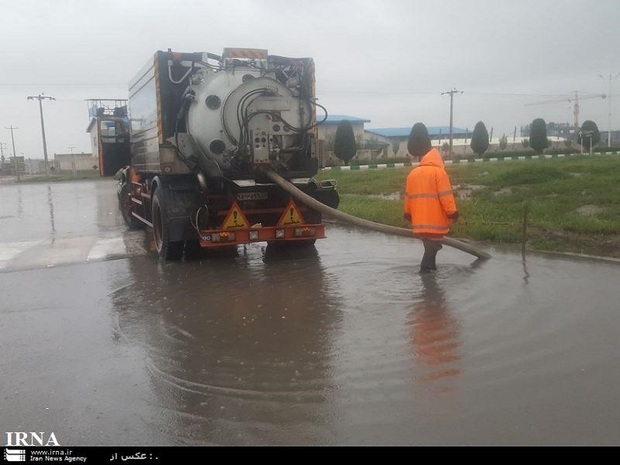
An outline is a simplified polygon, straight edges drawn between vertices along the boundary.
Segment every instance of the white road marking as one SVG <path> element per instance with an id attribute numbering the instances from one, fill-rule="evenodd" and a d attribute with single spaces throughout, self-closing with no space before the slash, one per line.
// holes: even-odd
<path id="1" fill-rule="evenodd" d="M 126 232 L 118 236 L 88 236 L 51 238 L 43 240 L 13 242 L 9 243 L 0 243 L 0 271 L 4 272 L 22 270 L 48 268 L 67 264 L 93 262 L 116 258 L 123 258 L 132 256 L 145 255 L 149 253 L 144 242 L 145 237 L 142 230 L 130 233 Z"/>
<path id="2" fill-rule="evenodd" d="M 122 256 L 127 255 L 126 247 L 122 237 L 114 237 L 110 238 L 99 239 L 89 252 L 87 259 L 88 261 L 104 259 L 113 256 Z"/>
<path id="3" fill-rule="evenodd" d="M 42 241 L 25 241 L 27 242 L 0 243 L 0 269 L 7 267 L 10 262 L 16 257 L 25 251 L 29 249 L 38 245 Z"/>

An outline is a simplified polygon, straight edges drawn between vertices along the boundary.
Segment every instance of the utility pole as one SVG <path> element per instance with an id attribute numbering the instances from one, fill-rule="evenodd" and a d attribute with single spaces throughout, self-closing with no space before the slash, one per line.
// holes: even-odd
<path id="1" fill-rule="evenodd" d="M 612 128 L 611 124 L 612 118 L 612 81 L 619 77 L 620 73 L 619 73 L 612 77 L 611 72 L 609 75 L 608 108 L 608 147 L 611 147 L 611 136 Z M 604 76 L 599 73 L 598 77 L 604 78 Z"/>
<path id="2" fill-rule="evenodd" d="M 20 177 L 18 164 L 16 152 L 14 139 L 14 135 L 13 131 L 16 129 L 20 129 L 17 127 L 13 127 L 12 125 L 9 127 L 5 127 L 5 129 L 9 129 L 11 131 L 11 135 L 13 151 L 14 166 L 17 179 L 17 182 L 20 182 Z"/>
<path id="3" fill-rule="evenodd" d="M 0 173 L 3 173 L 4 167 L 5 158 L 4 155 L 4 148 L 6 145 L 5 143 L 1 142 L 0 142 Z"/>
<path id="4" fill-rule="evenodd" d="M 441 93 L 441 95 L 450 94 L 450 112 L 449 135 L 449 155 L 452 156 L 453 138 L 453 97 L 455 93 L 463 94 L 463 91 L 460 91 L 453 88 L 452 90 Z"/>
<path id="5" fill-rule="evenodd" d="M 42 134 L 43 146 L 44 157 L 45 169 L 45 173 L 47 177 L 49 175 L 48 160 L 45 130 L 43 112 L 42 102 L 44 99 L 55 100 L 55 97 L 45 96 L 42 93 L 37 96 L 28 96 L 27 99 L 30 100 L 35 100 L 35 99 L 39 101 L 40 114 Z"/>

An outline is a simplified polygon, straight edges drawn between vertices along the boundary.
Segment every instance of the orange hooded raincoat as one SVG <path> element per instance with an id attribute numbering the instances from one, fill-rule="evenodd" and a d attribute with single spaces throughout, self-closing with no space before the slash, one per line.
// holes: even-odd
<path id="1" fill-rule="evenodd" d="M 440 238 L 450 231 L 451 217 L 457 213 L 457 209 L 450 181 L 440 154 L 437 148 L 433 148 L 423 156 L 418 167 L 414 168 L 409 174 L 406 181 L 406 188 L 404 206 L 404 213 L 410 215 L 413 234 L 425 237 L 433 237 Z"/>

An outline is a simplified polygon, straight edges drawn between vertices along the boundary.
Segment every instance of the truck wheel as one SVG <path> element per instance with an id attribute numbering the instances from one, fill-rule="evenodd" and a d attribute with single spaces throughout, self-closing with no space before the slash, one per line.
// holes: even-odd
<path id="1" fill-rule="evenodd" d="M 120 190 L 119 195 L 119 207 L 124 221 L 127 227 L 131 230 L 135 230 L 143 228 L 144 224 L 132 215 L 132 211 L 131 188 L 129 184 L 123 184 Z"/>
<path id="2" fill-rule="evenodd" d="M 152 202 L 152 212 L 153 232 L 156 248 L 161 259 L 168 260 L 181 260 L 183 253 L 184 241 L 171 241 L 169 237 L 168 223 L 168 219 L 165 207 L 169 199 L 165 188 L 159 188 L 154 191 Z"/>

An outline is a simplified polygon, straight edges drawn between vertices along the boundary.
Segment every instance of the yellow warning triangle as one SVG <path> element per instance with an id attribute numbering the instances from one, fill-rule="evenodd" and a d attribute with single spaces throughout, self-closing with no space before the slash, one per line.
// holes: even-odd
<path id="1" fill-rule="evenodd" d="M 291 198 L 284 212 L 280 218 L 277 224 L 278 227 L 289 226 L 295 226 L 304 224 L 304 220 L 296 205 Z"/>
<path id="2" fill-rule="evenodd" d="M 249 223 L 247 219 L 241 210 L 236 202 L 234 202 L 225 219 L 221 225 L 219 229 L 238 229 L 249 228 Z"/>

